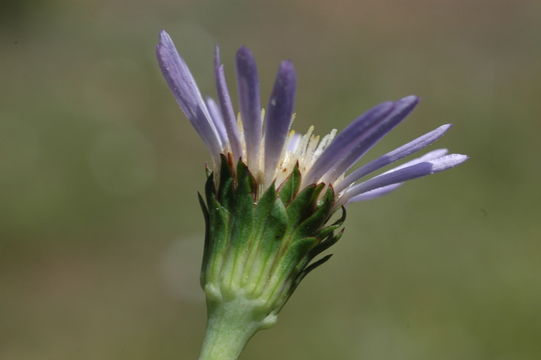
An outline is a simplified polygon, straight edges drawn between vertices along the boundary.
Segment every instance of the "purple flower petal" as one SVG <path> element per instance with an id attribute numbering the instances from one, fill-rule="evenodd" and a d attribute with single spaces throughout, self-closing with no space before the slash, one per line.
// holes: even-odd
<path id="1" fill-rule="evenodd" d="M 382 175 L 385 174 L 407 167 L 423 162 L 434 160 L 442 157 L 447 154 L 449 153 L 448 149 L 441 148 L 443 149 L 439 149 L 433 150 L 419 157 L 404 163 L 389 170 L 383 173 Z"/>
<path id="2" fill-rule="evenodd" d="M 221 111 L 216 103 L 211 97 L 207 97 L 206 100 L 207 107 L 214 125 L 218 133 L 220 140 L 225 148 L 227 144 L 229 144 L 228 136 L 224 125 L 223 118 Z"/>
<path id="3" fill-rule="evenodd" d="M 335 186 L 335 191 L 339 192 L 361 178 L 391 163 L 399 160 L 416 152 L 429 145 L 444 135 L 451 126 L 450 124 L 446 124 L 430 132 L 425 134 L 406 144 L 397 148 L 374 160 L 358 168 L 337 184 Z"/>
<path id="4" fill-rule="evenodd" d="M 259 83 L 256 64 L 255 60 L 250 50 L 245 47 L 241 47 L 237 52 L 236 59 L 237 70 L 238 90 L 240 106 L 240 111 L 243 123 L 247 157 L 249 167 L 253 170 L 259 170 L 259 149 L 261 141 L 262 131 L 261 110 L 259 90 Z"/>
<path id="5" fill-rule="evenodd" d="M 275 172 L 277 164 L 282 153 L 285 141 L 289 131 L 292 119 L 296 86 L 296 77 L 294 68 L 292 63 L 284 60 L 281 64 L 277 74 L 273 90 L 269 101 L 265 123 L 265 163 L 264 167 L 266 176 L 272 178 Z"/>
<path id="6" fill-rule="evenodd" d="M 303 185 L 314 183 L 320 179 L 330 170 L 334 168 L 337 164 L 349 154 L 351 150 L 356 144 L 358 139 L 363 136 L 366 130 L 386 117 L 394 108 L 394 103 L 390 102 L 384 102 L 367 111 L 353 122 L 337 135 L 331 143 L 318 158 L 307 173 L 303 181 Z"/>
<path id="7" fill-rule="evenodd" d="M 234 159 L 237 160 L 242 156 L 242 149 L 240 144 L 238 128 L 237 127 L 236 116 L 232 104 L 226 81 L 224 69 L 223 65 L 221 64 L 219 48 L 216 46 L 215 53 L 215 72 L 217 92 L 223 118 L 223 122 L 227 133 Z"/>
<path id="8" fill-rule="evenodd" d="M 408 96 L 395 102 L 393 110 L 388 114 L 367 125 L 362 134 L 356 138 L 354 146 L 349 149 L 348 153 L 332 166 L 322 180 L 324 182 L 332 183 L 352 166 L 369 150 L 390 131 L 403 120 L 413 109 L 417 105 L 419 101 L 418 97 L 414 96 Z"/>
<path id="9" fill-rule="evenodd" d="M 178 104 L 190 121 L 200 136 L 209 148 L 215 159 L 217 159 L 223 147 L 218 134 L 195 81 L 188 67 L 184 61 L 179 55 L 171 38 L 165 31 L 161 31 L 159 43 L 156 48 L 156 52 L 160 67 L 165 78 Z"/>
<path id="10" fill-rule="evenodd" d="M 417 178 L 437 173 L 459 165 L 468 159 L 468 156 L 459 154 L 449 154 L 436 159 L 421 162 L 382 174 L 354 186 L 347 190 L 345 194 L 346 200 L 371 190 Z"/>
<path id="11" fill-rule="evenodd" d="M 386 186 L 374 189 L 360 194 L 349 199 L 348 203 L 369 200 L 380 197 L 389 193 L 397 189 L 404 184 L 402 183 L 396 183 L 398 184 L 393 184 Z"/>

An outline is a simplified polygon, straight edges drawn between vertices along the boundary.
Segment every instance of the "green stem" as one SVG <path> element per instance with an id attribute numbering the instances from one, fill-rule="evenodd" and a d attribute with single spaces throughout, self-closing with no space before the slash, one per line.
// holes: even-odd
<path id="1" fill-rule="evenodd" d="M 253 301 L 237 298 L 230 301 L 218 303 L 208 307 L 208 316 L 206 334 L 202 347 L 201 355 L 198 360 L 236 360 L 248 341 L 257 331 L 265 326 L 265 321 L 261 319 L 261 313 L 254 308 Z"/>

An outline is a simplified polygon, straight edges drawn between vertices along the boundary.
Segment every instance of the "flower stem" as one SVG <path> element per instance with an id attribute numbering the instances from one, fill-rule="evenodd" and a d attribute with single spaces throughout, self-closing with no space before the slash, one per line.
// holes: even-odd
<path id="1" fill-rule="evenodd" d="M 217 303 L 213 305 L 208 305 L 208 316 L 206 333 L 199 360 L 236 360 L 250 338 L 260 329 L 264 327 L 259 313 L 255 310 L 250 301 L 242 298 L 237 298 L 230 301 Z"/>

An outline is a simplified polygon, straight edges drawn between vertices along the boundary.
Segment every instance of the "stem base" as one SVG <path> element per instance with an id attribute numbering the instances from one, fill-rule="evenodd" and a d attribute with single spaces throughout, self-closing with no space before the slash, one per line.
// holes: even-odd
<path id="1" fill-rule="evenodd" d="M 276 315 L 272 314 L 267 314 L 261 311 L 267 307 L 261 307 L 257 300 L 246 299 L 243 297 L 237 297 L 229 301 L 223 301 L 208 305 L 208 316 L 206 334 L 202 347 L 202 351 L 199 360 L 236 360 L 250 338 L 259 330 L 270 326 L 276 322 Z"/>

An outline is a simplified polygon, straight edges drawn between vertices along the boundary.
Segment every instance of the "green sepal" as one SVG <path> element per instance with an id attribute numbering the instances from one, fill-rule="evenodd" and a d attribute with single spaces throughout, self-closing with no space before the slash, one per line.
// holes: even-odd
<path id="1" fill-rule="evenodd" d="M 233 191 L 234 187 L 234 176 L 232 168 L 232 165 L 224 155 L 221 155 L 221 163 L 219 180 L 218 191 L 218 200 L 228 208 L 234 201 Z"/>
<path id="2" fill-rule="evenodd" d="M 279 266 L 287 269 L 296 267 L 299 262 L 318 242 L 317 238 L 313 237 L 306 237 L 293 242 L 288 248 L 282 257 Z"/>
<path id="3" fill-rule="evenodd" d="M 273 265 L 279 255 L 282 242 L 288 227 L 288 222 L 287 211 L 280 198 L 276 198 L 273 204 L 273 206 L 261 235 L 257 240 L 258 244 L 258 250 L 257 259 L 254 259 L 254 265 L 251 269 L 246 279 L 247 286 L 253 296 L 260 295 L 268 278 L 271 277 Z"/>
<path id="4" fill-rule="evenodd" d="M 228 247 L 230 230 L 229 229 L 229 223 L 230 215 L 229 211 L 218 202 L 212 193 L 207 201 L 209 218 L 209 251 L 207 273 L 207 281 L 216 281 L 220 276 L 220 270 L 223 263 L 225 251 Z"/>
<path id="5" fill-rule="evenodd" d="M 331 225 L 324 227 L 320 230 L 318 232 L 316 236 L 317 237 L 322 240 L 323 240 L 330 234 L 341 227 L 343 225 L 336 224 L 338 225 Z"/>
<path id="6" fill-rule="evenodd" d="M 207 201 L 207 205 L 209 202 L 211 197 L 212 197 L 216 194 L 216 190 L 214 177 L 214 173 L 211 172 L 208 176 L 205 185 L 205 194 Z"/>
<path id="7" fill-rule="evenodd" d="M 346 218 L 346 211 L 345 207 L 341 207 L 342 215 L 335 222 L 330 225 L 322 227 L 319 231 L 318 231 L 316 236 L 323 241 L 327 236 L 336 230 L 343 226 L 344 223 Z"/>
<path id="8" fill-rule="evenodd" d="M 344 222 L 347 216 L 345 207 L 341 207 L 342 213 L 340 217 L 332 224 L 328 226 L 324 227 L 318 232 L 316 236 L 320 239 L 320 243 L 310 251 L 310 254 L 308 255 L 308 259 L 312 259 L 335 244 L 339 240 L 343 234 L 345 230 L 343 227 Z M 335 232 L 336 230 L 340 230 L 336 233 Z"/>
<path id="9" fill-rule="evenodd" d="M 329 187 L 324 195 L 322 200 L 319 205 L 317 205 L 316 209 L 310 217 L 303 221 L 296 230 L 296 236 L 304 237 L 309 236 L 314 234 L 323 226 L 330 216 L 332 209 L 334 205 L 334 193 L 333 188 Z"/>
<path id="10" fill-rule="evenodd" d="M 328 235 L 327 238 L 322 241 L 315 247 L 311 250 L 308 256 L 309 259 L 313 259 L 313 258 L 329 248 L 337 242 L 342 236 L 345 230 L 344 228 L 341 228 L 339 232 L 335 234 L 334 233 L 334 232 Z"/>
<path id="11" fill-rule="evenodd" d="M 234 290 L 239 287 L 242 280 L 243 272 L 250 246 L 250 240 L 252 236 L 253 230 L 255 208 L 254 207 L 254 186 L 255 182 L 247 167 L 240 161 L 237 170 L 237 185 L 233 192 L 233 199 L 228 205 L 231 213 L 230 228 L 230 248 L 225 266 L 223 270 L 226 277 L 223 291 Z"/>
<path id="12" fill-rule="evenodd" d="M 291 174 L 287 178 L 280 186 L 278 191 L 280 195 L 281 200 L 286 206 L 290 204 L 290 202 L 294 199 L 298 192 L 301 182 L 301 175 L 298 162 L 297 162 Z"/>
<path id="13" fill-rule="evenodd" d="M 220 181 L 219 188 L 221 188 L 226 180 L 234 177 L 232 165 L 229 161 L 225 156 L 225 155 L 221 154 L 220 156 L 221 160 L 220 169 Z"/>
<path id="14" fill-rule="evenodd" d="M 268 239 L 275 243 L 279 243 L 285 235 L 289 221 L 287 210 L 284 204 L 281 199 L 275 199 L 267 222 L 265 226 L 265 232 L 269 231 L 269 234 L 263 236 L 268 236 Z"/>
<path id="15" fill-rule="evenodd" d="M 255 233 L 256 235 L 261 233 L 269 219 L 268 217 L 272 211 L 276 201 L 277 197 L 275 187 L 273 182 L 269 187 L 263 194 L 257 203 L 255 211 Z"/>
<path id="16" fill-rule="evenodd" d="M 324 184 L 313 184 L 309 185 L 299 193 L 289 205 L 287 209 L 290 224 L 295 228 L 305 219 L 310 216 L 314 208 L 318 198 L 319 194 L 323 188 Z"/>
<path id="17" fill-rule="evenodd" d="M 209 217 L 209 213 L 207 207 L 203 198 L 199 192 L 197 194 L 199 203 L 204 216 L 205 224 L 205 232 L 204 247 L 202 263 L 201 268 L 200 283 L 203 288 L 206 278 L 207 268 L 208 262 L 208 258 L 210 254 L 210 238 L 211 240 L 209 228 L 210 224 Z"/>
<path id="18" fill-rule="evenodd" d="M 270 213 L 265 226 L 263 235 L 261 240 L 263 244 L 262 251 L 269 253 L 265 256 L 272 254 L 268 248 L 264 245 L 272 245 L 271 248 L 275 248 L 279 245 L 283 238 L 286 232 L 288 225 L 288 217 L 287 210 L 282 201 L 277 198 L 274 202 Z"/>
<path id="19" fill-rule="evenodd" d="M 340 218 L 339 218 L 331 225 L 343 225 L 347 217 L 347 212 L 345 207 L 343 205 L 341 208 L 341 214 Z"/>
<path id="20" fill-rule="evenodd" d="M 236 186 L 237 194 L 241 193 L 246 194 L 250 194 L 254 201 L 257 197 L 257 189 L 256 182 L 253 176 L 246 165 L 240 160 L 237 166 L 237 172 L 236 176 L 237 184 Z"/>
<path id="21" fill-rule="evenodd" d="M 227 178 L 220 187 L 219 190 L 218 197 L 218 201 L 223 204 L 223 206 L 229 209 L 232 208 L 236 200 L 235 198 L 234 185 L 234 179 L 232 178 Z"/>
<path id="22" fill-rule="evenodd" d="M 317 243 L 317 238 L 313 237 L 309 237 L 307 238 L 301 239 L 294 242 L 289 246 L 283 255 L 279 258 L 274 267 L 272 276 L 263 294 L 263 297 L 270 298 L 271 302 L 276 301 L 276 299 L 284 295 L 284 294 L 278 291 L 283 290 L 284 283 L 289 279 L 291 281 L 297 277 L 295 271 L 298 267 L 299 263 L 305 256 Z"/>
<path id="23" fill-rule="evenodd" d="M 276 249 L 278 248 L 287 228 L 287 212 L 282 202 L 278 197 L 273 183 L 262 196 L 257 203 L 255 210 L 252 236 L 247 263 L 247 271 L 251 271 L 252 267 L 262 268 Z M 247 274 L 243 280 L 246 283 L 253 278 L 252 274 Z M 256 258 L 259 254 L 259 259 Z"/>

